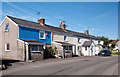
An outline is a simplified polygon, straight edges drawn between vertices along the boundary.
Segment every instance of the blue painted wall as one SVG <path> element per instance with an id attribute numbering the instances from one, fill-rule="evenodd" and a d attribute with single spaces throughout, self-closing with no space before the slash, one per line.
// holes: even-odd
<path id="1" fill-rule="evenodd" d="M 19 26 L 19 39 L 26 39 L 31 40 L 35 40 L 39 41 L 43 43 L 51 44 L 51 32 L 47 31 L 44 32 L 49 34 L 47 35 L 45 35 L 45 39 L 40 39 L 39 36 L 39 31 L 43 31 L 45 30 L 40 30 L 29 28 Z"/>

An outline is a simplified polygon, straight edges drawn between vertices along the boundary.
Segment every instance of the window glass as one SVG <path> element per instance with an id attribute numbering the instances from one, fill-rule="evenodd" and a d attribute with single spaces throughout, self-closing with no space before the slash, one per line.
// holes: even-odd
<path id="1" fill-rule="evenodd" d="M 72 50 L 72 46 L 64 46 L 64 49 L 65 51 Z"/>
<path id="2" fill-rule="evenodd" d="M 45 32 L 41 31 L 40 32 L 40 39 L 45 39 Z"/>
<path id="3" fill-rule="evenodd" d="M 64 41 L 67 41 L 67 36 L 64 36 Z"/>
<path id="4" fill-rule="evenodd" d="M 85 47 L 85 50 L 87 50 L 87 47 Z"/>
<path id="5" fill-rule="evenodd" d="M 72 50 L 72 46 L 69 46 L 69 50 Z"/>
<path id="6" fill-rule="evenodd" d="M 78 38 L 78 42 L 80 43 L 80 38 Z"/>
<path id="7" fill-rule="evenodd" d="M 11 49 L 10 48 L 8 43 L 7 46 L 7 50 Z"/>
<path id="8" fill-rule="evenodd" d="M 100 44 L 100 41 L 98 41 L 98 44 Z"/>
<path id="9" fill-rule="evenodd" d="M 32 51 L 39 51 L 39 49 L 38 45 L 32 45 Z"/>
<path id="10" fill-rule="evenodd" d="M 64 46 L 64 50 L 68 50 L 68 46 Z"/>
<path id="11" fill-rule="evenodd" d="M 9 24 L 8 23 L 5 27 L 5 31 L 8 31 Z"/>

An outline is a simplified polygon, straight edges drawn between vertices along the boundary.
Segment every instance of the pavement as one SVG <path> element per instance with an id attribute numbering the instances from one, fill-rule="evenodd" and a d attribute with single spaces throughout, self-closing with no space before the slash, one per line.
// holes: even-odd
<path id="1" fill-rule="evenodd" d="M 101 57 L 97 56 L 93 57 L 78 57 L 63 59 L 50 59 L 41 61 L 33 62 L 21 62 L 13 63 L 12 66 L 10 66 L 7 70 L 1 71 L 0 73 L 2 72 L 2 75 L 118 75 L 118 56 L 114 55 L 113 56 Z"/>

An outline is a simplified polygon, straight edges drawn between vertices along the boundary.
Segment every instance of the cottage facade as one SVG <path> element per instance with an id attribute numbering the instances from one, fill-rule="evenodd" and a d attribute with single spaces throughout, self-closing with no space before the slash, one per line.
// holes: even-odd
<path id="1" fill-rule="evenodd" d="M 5 58 L 21 60 L 25 61 L 28 60 L 42 60 L 43 58 L 43 54 L 45 47 L 45 46 L 50 45 L 51 45 L 51 33 L 50 31 L 46 31 L 44 27 L 41 27 L 41 25 L 37 23 L 31 22 L 8 16 L 6 16 L 1 24 L 1 28 L 0 26 L 1 31 L 0 32 L 1 32 L 1 36 L 0 38 L 2 42 L 0 43 L 1 49 L 0 49 L 2 53 L 2 57 Z"/>

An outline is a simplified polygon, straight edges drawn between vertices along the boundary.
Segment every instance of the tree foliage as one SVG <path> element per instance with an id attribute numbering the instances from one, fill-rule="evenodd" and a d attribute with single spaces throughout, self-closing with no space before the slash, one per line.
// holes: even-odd
<path id="1" fill-rule="evenodd" d="M 106 46 L 110 46 L 109 45 L 113 40 L 103 36 L 101 37 L 97 37 L 104 41 L 104 45 Z"/>

